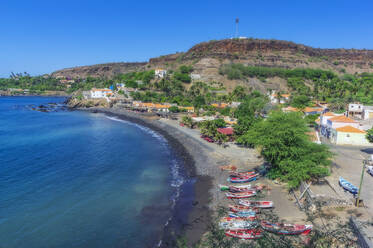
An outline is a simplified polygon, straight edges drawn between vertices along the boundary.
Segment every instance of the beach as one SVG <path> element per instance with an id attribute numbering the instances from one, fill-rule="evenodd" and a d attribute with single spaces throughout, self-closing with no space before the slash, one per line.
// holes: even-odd
<path id="1" fill-rule="evenodd" d="M 166 138 L 179 157 L 185 161 L 187 176 L 195 179 L 194 189 L 195 195 L 192 211 L 189 213 L 188 222 L 181 227 L 180 234 L 185 235 L 188 244 L 194 244 L 200 240 L 203 234 L 207 231 L 213 217 L 214 211 L 217 207 L 227 203 L 225 196 L 218 191 L 218 185 L 226 182 L 227 174 L 221 171 L 219 167 L 220 166 L 232 163 L 239 167 L 246 168 L 253 168 L 262 164 L 262 160 L 255 150 L 237 147 L 232 145 L 226 148 L 205 141 L 200 139 L 198 131 L 184 127 L 179 126 L 177 121 L 157 118 L 156 116 L 134 112 L 130 112 L 122 109 L 91 108 L 82 110 L 98 113 L 102 113 L 139 124 L 151 128 Z M 166 236 L 175 233 L 175 230 L 166 230 L 164 238 L 162 242 L 162 247 L 172 247 L 172 238 Z"/>

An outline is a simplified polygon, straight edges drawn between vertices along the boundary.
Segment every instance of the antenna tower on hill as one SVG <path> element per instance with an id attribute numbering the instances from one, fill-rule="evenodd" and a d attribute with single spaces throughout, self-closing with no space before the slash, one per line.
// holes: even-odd
<path id="1" fill-rule="evenodd" d="M 235 21 L 236 25 L 236 32 L 235 37 L 238 38 L 239 38 L 238 33 L 239 17 L 238 19 L 237 17 Z"/>

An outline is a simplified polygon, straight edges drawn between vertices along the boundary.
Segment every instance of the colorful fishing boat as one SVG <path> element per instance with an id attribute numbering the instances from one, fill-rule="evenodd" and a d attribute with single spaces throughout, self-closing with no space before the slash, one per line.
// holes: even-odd
<path id="1" fill-rule="evenodd" d="M 275 223 L 271 223 L 267 221 L 261 221 L 261 226 L 264 230 L 278 234 L 289 235 L 307 234 L 311 231 L 313 226 L 311 225 L 303 225 L 293 224 Z"/>
<path id="2" fill-rule="evenodd" d="M 244 192 L 232 193 L 230 192 L 226 193 L 226 197 L 229 199 L 237 199 L 248 198 L 256 195 L 256 192 L 255 191 L 252 191 L 248 192 Z"/>
<path id="3" fill-rule="evenodd" d="M 220 190 L 223 191 L 229 191 L 236 190 L 238 191 L 251 190 L 251 184 L 246 184 L 244 185 L 231 186 L 227 185 L 219 185 Z"/>
<path id="4" fill-rule="evenodd" d="M 239 205 L 229 205 L 229 210 L 232 212 L 248 211 L 252 211 L 258 213 L 259 213 L 260 209 L 256 207 L 251 207 Z"/>
<path id="5" fill-rule="evenodd" d="M 219 224 L 219 227 L 222 229 L 231 230 L 235 230 L 250 229 L 255 228 L 258 226 L 258 222 L 253 220 L 256 218 L 243 218 L 237 217 L 239 218 L 233 217 L 235 218 L 229 217 L 224 217 L 226 218 L 222 218 Z"/>
<path id="6" fill-rule="evenodd" d="M 358 193 L 358 188 L 346 180 L 341 177 L 339 179 L 339 183 L 341 187 L 345 190 L 350 192 L 350 193 L 354 194 L 354 195 Z"/>
<path id="7" fill-rule="evenodd" d="M 273 202 L 271 201 L 257 201 L 243 200 L 239 200 L 239 204 L 245 206 L 249 207 L 266 208 L 272 208 L 273 206 Z"/>
<path id="8" fill-rule="evenodd" d="M 252 229 L 250 230 L 237 230 L 239 231 L 231 230 L 227 230 L 225 233 L 226 236 L 242 239 L 257 239 L 261 237 L 262 237 L 261 231 L 259 230 Z"/>
<path id="9" fill-rule="evenodd" d="M 245 172 L 232 172 L 230 173 L 230 177 L 242 177 L 252 175 L 257 173 L 254 171 L 247 171 Z"/>
<path id="10" fill-rule="evenodd" d="M 228 212 L 229 217 L 236 218 L 241 218 L 252 217 L 256 217 L 256 212 L 254 211 L 239 211 L 237 212 Z"/>
<path id="11" fill-rule="evenodd" d="M 251 175 L 239 177 L 230 177 L 226 180 L 232 183 L 244 183 L 252 181 L 256 181 L 258 176 L 260 175 L 258 174 L 253 174 Z"/>

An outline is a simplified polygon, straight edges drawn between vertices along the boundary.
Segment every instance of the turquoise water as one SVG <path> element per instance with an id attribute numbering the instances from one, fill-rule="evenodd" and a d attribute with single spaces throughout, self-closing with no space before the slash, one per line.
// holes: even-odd
<path id="1" fill-rule="evenodd" d="M 183 179 L 179 174 L 178 163 L 165 139 L 147 128 L 100 114 L 96 114 L 74 111 L 59 111 L 47 113 L 30 110 L 27 106 L 31 104 L 37 105 L 52 102 L 63 102 L 64 98 L 22 97 L 0 97 L 0 248 L 67 247 L 152 247 L 159 241 L 164 225 L 171 216 L 171 208 L 179 187 L 183 184 Z"/>

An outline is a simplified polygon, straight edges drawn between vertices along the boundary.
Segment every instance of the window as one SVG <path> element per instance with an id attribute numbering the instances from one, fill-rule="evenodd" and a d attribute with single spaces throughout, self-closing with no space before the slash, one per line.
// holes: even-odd
<path id="1" fill-rule="evenodd" d="M 346 137 L 350 137 L 349 133 L 348 135 L 347 133 Z"/>

